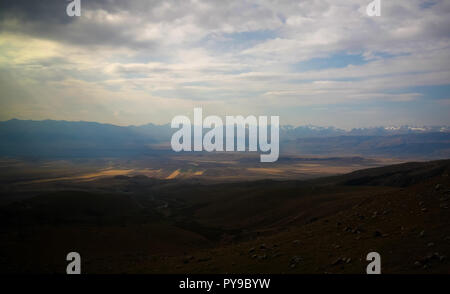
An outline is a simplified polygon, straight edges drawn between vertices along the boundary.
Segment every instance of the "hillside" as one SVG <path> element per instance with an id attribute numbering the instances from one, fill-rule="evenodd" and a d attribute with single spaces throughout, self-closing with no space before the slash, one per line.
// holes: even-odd
<path id="1" fill-rule="evenodd" d="M 269 180 L 235 183 L 205 184 L 174 180 L 158 180 L 140 176 L 131 177 L 119 176 L 84 182 L 66 182 L 16 185 L 13 194 L 33 193 L 37 196 L 0 206 L 0 226 L 1 250 L 8 253 L 1 261 L 2 272 L 63 272 L 65 264 L 64 253 L 75 249 L 81 252 L 85 262 L 84 271 L 89 272 L 172 273 L 201 272 L 286 273 L 290 272 L 313 273 L 333 272 L 340 273 L 364 273 L 366 263 L 364 257 L 370 251 L 378 251 L 383 259 L 383 271 L 392 273 L 421 272 L 450 273 L 447 257 L 450 253 L 450 216 L 448 212 L 450 197 L 450 160 L 419 163 L 412 163 L 362 170 L 339 176 L 303 181 L 273 181 Z"/>

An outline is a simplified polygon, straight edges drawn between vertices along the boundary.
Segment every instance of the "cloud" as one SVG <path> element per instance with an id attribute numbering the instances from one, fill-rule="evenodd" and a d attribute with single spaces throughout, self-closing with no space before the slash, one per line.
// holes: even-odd
<path id="1" fill-rule="evenodd" d="M 432 103 L 437 111 L 449 104 L 430 100 L 425 93 L 417 93 L 413 88 L 419 86 L 434 86 L 450 84 L 450 2 L 437 0 L 434 5 L 425 5 L 424 0 L 382 1 L 382 16 L 369 18 L 365 13 L 366 2 L 345 0 L 277 1 L 202 1 L 198 0 L 152 1 L 128 1 L 100 0 L 82 1 L 82 17 L 68 17 L 65 12 L 66 1 L 16 1 L 2 1 L 0 8 L 0 84 L 9 90 L 2 92 L 0 118 L 56 118 L 64 115 L 67 119 L 100 121 L 125 124 L 136 124 L 150 122 L 167 123 L 173 115 L 185 112 L 194 106 L 203 106 L 215 114 L 265 112 L 275 110 L 282 115 L 282 122 L 297 123 L 301 120 L 292 109 L 326 106 L 338 108 L 343 105 L 372 113 L 389 112 L 404 103 Z M 331 116 L 326 112 L 316 121 L 341 126 L 345 121 L 337 114 Z M 373 114 L 360 123 L 377 125 L 386 120 L 386 114 Z M 305 64 L 320 59 L 325 63 L 319 68 L 306 68 Z M 433 121 L 433 111 L 425 113 L 419 117 L 424 122 Z M 362 62 L 345 64 L 344 56 L 354 56 Z M 434 123 L 450 123 L 441 116 Z M 378 108 L 376 112 L 370 111 L 375 102 Z"/>

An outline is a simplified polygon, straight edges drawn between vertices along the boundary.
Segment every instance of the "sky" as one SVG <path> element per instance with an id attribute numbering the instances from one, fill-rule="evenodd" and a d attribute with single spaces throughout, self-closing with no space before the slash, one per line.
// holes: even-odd
<path id="1" fill-rule="evenodd" d="M 121 125 L 160 124 L 169 123 L 175 115 L 192 115 L 194 107 L 202 107 L 205 115 L 279 115 L 281 124 L 332 126 L 343 128 L 398 125 L 450 125 L 450 1 L 381 0 L 381 15 L 369 17 L 365 10 L 371 0 L 251 1 L 247 0 L 227 1 L 176 0 L 172 1 L 81 0 L 81 16 L 69 17 L 66 13 L 67 0 L 1 0 L 0 5 L 0 120 L 17 119 L 91 121 Z"/>

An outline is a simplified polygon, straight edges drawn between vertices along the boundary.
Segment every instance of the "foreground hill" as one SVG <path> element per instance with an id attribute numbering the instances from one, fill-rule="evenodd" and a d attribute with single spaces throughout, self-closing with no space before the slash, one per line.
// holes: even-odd
<path id="1" fill-rule="evenodd" d="M 66 252 L 77 251 L 82 255 L 84 272 L 178 273 L 262 273 L 365 273 L 365 255 L 374 250 L 382 255 L 382 271 L 388 273 L 450 273 L 450 210 L 450 159 L 430 162 L 402 164 L 358 171 L 345 175 L 305 181 L 261 181 L 215 184 L 204 184 L 173 180 L 158 180 L 140 176 L 119 176 L 84 182 L 66 182 L 16 185 L 10 191 L 19 195 L 25 192 L 36 196 L 5 205 L 0 208 L 0 250 L 5 253 L 0 259 L 2 272 L 64 272 Z"/>

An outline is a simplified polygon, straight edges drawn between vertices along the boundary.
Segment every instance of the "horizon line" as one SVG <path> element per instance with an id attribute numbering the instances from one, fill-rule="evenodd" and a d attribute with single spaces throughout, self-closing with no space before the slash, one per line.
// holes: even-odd
<path id="1" fill-rule="evenodd" d="M 365 127 L 342 128 L 334 126 L 324 126 L 311 124 L 307 124 L 299 125 L 295 126 L 291 124 L 280 124 L 280 127 L 290 127 L 294 129 L 302 127 L 316 127 L 326 129 L 332 129 L 339 130 L 347 132 L 354 130 L 363 129 L 374 129 L 381 128 L 387 130 L 390 128 L 405 128 L 405 127 L 418 129 L 423 128 L 436 128 L 438 127 L 443 128 L 447 128 L 447 131 L 450 131 L 450 125 L 412 125 L 408 124 L 394 125 L 381 125 Z M 137 125 L 136 124 L 122 125 L 111 123 L 95 121 L 79 120 L 69 120 L 47 119 L 24 119 L 12 118 L 5 120 L 0 120 L 0 123 L 3 123 L 11 121 L 20 121 L 43 122 L 47 121 L 56 122 L 83 123 L 92 123 L 105 125 L 109 125 L 119 127 L 140 127 L 149 125 L 160 126 L 170 126 L 170 122 L 159 124 L 151 122 L 146 123 Z"/>

